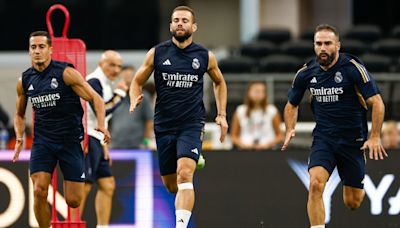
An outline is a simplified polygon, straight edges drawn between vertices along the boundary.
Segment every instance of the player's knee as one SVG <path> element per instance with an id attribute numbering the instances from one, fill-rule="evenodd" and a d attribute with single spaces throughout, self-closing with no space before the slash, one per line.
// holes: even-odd
<path id="1" fill-rule="evenodd" d="M 315 178 L 314 178 L 310 180 L 310 186 L 309 190 L 310 194 L 318 194 L 322 195 L 322 194 L 324 190 L 324 184 L 326 184 L 321 181 Z"/>
<path id="2" fill-rule="evenodd" d="M 35 186 L 34 193 L 34 197 L 38 200 L 47 200 L 48 192 L 48 188 L 44 186 Z"/>
<path id="3" fill-rule="evenodd" d="M 177 180 L 178 184 L 181 183 L 192 182 L 193 174 L 193 170 L 192 170 L 189 168 L 182 168 L 178 170 L 177 175 Z"/>
<path id="4" fill-rule="evenodd" d="M 105 194 L 109 196 L 112 196 L 115 190 L 115 183 L 114 179 L 110 179 L 107 181 L 102 183 L 99 190 L 103 192 Z"/>
<path id="5" fill-rule="evenodd" d="M 349 200 L 345 200 L 345 206 L 351 210 L 355 210 L 359 208 L 361 204 L 361 201 Z"/>
<path id="6" fill-rule="evenodd" d="M 66 198 L 66 202 L 68 206 L 72 208 L 76 208 L 79 207 L 81 202 L 82 198 L 78 196 L 73 196 Z"/>
<path id="7" fill-rule="evenodd" d="M 65 202 L 67 202 L 68 206 L 74 208 L 80 207 L 78 206 L 81 205 L 82 199 L 82 195 L 78 194 L 72 194 L 65 197 Z"/>

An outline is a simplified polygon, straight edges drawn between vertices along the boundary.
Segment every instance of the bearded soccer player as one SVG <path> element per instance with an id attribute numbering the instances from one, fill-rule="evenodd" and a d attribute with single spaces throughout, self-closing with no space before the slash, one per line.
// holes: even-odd
<path id="1" fill-rule="evenodd" d="M 363 64 L 357 57 L 343 53 L 339 53 L 340 44 L 338 31 L 332 26 L 324 24 L 316 27 L 314 38 L 314 47 L 316 58 L 307 63 L 297 72 L 288 95 L 288 101 L 285 108 L 284 115 L 286 130 L 286 138 L 281 150 L 286 149 L 292 137 L 294 137 L 298 113 L 298 107 L 306 89 L 311 92 L 311 105 L 316 123 L 316 127 L 313 131 L 313 141 L 308 166 L 310 178 L 310 182 L 307 209 L 310 223 L 312 228 L 325 228 L 325 210 L 322 196 L 327 182 L 336 166 L 343 185 L 343 196 L 344 204 L 351 210 L 359 208 L 364 198 L 363 181 L 365 174 L 365 152 L 369 150 L 369 158 L 377 160 L 382 159 L 387 155 L 381 143 L 380 135 L 384 114 L 384 105 L 376 83 Z M 372 128 L 368 138 L 367 114 L 368 106 L 372 111 Z"/>
<path id="2" fill-rule="evenodd" d="M 138 70 L 131 84 L 130 92 L 131 104 L 130 110 L 132 113 L 143 98 L 142 87 L 148 79 L 153 71 L 157 94 L 154 121 L 154 125 L 160 170 L 163 182 L 169 192 L 176 193 L 175 207 L 176 211 L 176 228 L 186 228 L 189 221 L 194 204 L 195 194 L 194 196 L 193 176 L 196 168 L 196 164 L 201 158 L 202 139 L 205 116 L 205 108 L 203 102 L 203 88 L 204 74 L 208 73 L 214 84 L 214 91 L 218 113 L 215 120 L 221 129 L 220 142 L 224 140 L 228 127 L 226 116 L 227 91 L 226 84 L 213 53 L 193 41 L 192 35 L 197 29 L 194 11 L 186 6 L 179 6 L 173 10 L 171 17 L 170 28 L 172 39 L 157 45 L 149 50 L 142 65 Z"/>

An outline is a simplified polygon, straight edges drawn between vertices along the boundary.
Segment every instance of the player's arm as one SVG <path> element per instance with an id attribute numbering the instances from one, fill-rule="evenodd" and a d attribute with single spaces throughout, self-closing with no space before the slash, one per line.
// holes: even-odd
<path id="1" fill-rule="evenodd" d="M 284 117 L 286 132 L 285 140 L 281 150 L 285 150 L 288 146 L 290 142 L 291 138 L 293 138 L 295 135 L 295 127 L 297 122 L 298 116 L 298 106 L 292 104 L 288 101 L 284 109 Z"/>
<path id="2" fill-rule="evenodd" d="M 384 159 L 384 156 L 388 156 L 386 152 L 382 145 L 380 136 L 383 120 L 384 122 L 384 113 L 385 109 L 383 101 L 379 93 L 379 89 L 375 81 L 365 67 L 365 66 L 358 62 L 354 58 L 349 62 L 354 66 L 352 74 L 354 82 L 356 86 L 356 92 L 361 94 L 363 99 L 359 99 L 361 104 L 366 109 L 368 104 L 372 109 L 372 127 L 370 135 L 367 141 L 366 140 L 361 149 L 368 149 L 370 159 Z"/>
<path id="3" fill-rule="evenodd" d="M 104 142 L 107 143 L 110 141 L 110 134 L 105 127 L 105 111 L 104 102 L 101 97 L 97 93 L 97 92 L 93 90 L 91 86 L 86 82 L 78 71 L 71 67 L 66 67 L 64 72 L 63 77 L 64 82 L 72 88 L 75 93 L 83 99 L 93 104 L 94 110 L 96 114 L 97 120 L 97 127 L 96 129 L 104 134 Z"/>
<path id="4" fill-rule="evenodd" d="M 388 156 L 381 142 L 381 132 L 382 126 L 384 119 L 385 107 L 382 99 L 380 95 L 376 94 L 365 101 L 371 107 L 372 111 L 372 126 L 369 138 L 363 145 L 362 149 L 369 149 L 369 155 L 370 159 L 374 159 L 376 160 L 380 159 L 384 159 L 384 156 Z"/>
<path id="5" fill-rule="evenodd" d="M 131 83 L 129 93 L 131 103 L 130 108 L 130 112 L 134 112 L 135 108 L 142 102 L 143 98 L 142 88 L 145 83 L 146 83 L 154 69 L 154 64 L 155 48 L 151 48 L 146 55 L 145 59 L 143 63 L 139 68 L 136 73 Z"/>
<path id="6" fill-rule="evenodd" d="M 16 108 L 16 112 L 14 118 L 14 127 L 16 138 L 15 151 L 13 159 L 14 163 L 17 159 L 18 161 L 19 154 L 22 149 L 23 145 L 23 138 L 25 127 L 25 115 L 27 103 L 27 98 L 24 92 L 22 84 L 22 80 L 20 79 L 17 83 L 17 88 L 16 86 L 17 93 Z"/>
<path id="7" fill-rule="evenodd" d="M 225 81 L 221 72 L 218 65 L 215 55 L 210 51 L 208 53 L 209 60 L 208 61 L 208 67 L 207 72 L 212 80 L 213 82 L 214 92 L 218 114 L 215 120 L 218 125 L 220 125 L 221 131 L 220 141 L 223 142 L 226 134 L 227 134 L 228 126 L 226 118 L 227 95 L 227 87 Z"/>

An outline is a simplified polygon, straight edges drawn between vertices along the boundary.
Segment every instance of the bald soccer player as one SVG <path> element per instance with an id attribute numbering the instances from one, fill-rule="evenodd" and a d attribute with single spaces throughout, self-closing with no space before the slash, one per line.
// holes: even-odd
<path id="1" fill-rule="evenodd" d="M 94 129 L 97 119 L 92 105 L 88 104 L 88 132 L 89 138 L 88 153 L 86 157 L 86 168 L 85 193 L 80 208 L 82 212 L 84 208 L 87 196 L 91 190 L 93 184 L 96 183 L 98 186 L 95 201 L 95 208 L 97 219 L 97 228 L 108 227 L 111 213 L 112 203 L 112 199 L 115 187 L 115 181 L 111 171 L 111 159 L 109 155 L 107 146 L 102 143 L 103 134 Z M 113 89 L 115 80 L 117 79 L 120 73 L 123 61 L 121 56 L 117 51 L 107 50 L 101 56 L 97 69 L 86 77 L 87 81 L 96 92 L 104 99 L 106 115 L 104 126 L 108 128 L 108 122 L 112 116 L 112 112 L 120 105 L 122 100 L 127 95 L 128 86 L 122 81 L 116 85 L 116 89 Z"/>

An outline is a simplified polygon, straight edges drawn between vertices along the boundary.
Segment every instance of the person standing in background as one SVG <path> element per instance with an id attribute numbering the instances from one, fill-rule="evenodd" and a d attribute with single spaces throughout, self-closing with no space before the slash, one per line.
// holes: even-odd
<path id="1" fill-rule="evenodd" d="M 93 111 L 93 105 L 87 104 L 88 116 L 88 124 L 87 128 L 89 137 L 88 148 L 88 153 L 86 157 L 86 168 L 85 193 L 80 208 L 82 213 L 85 206 L 87 196 L 91 190 L 94 183 L 98 185 L 95 201 L 95 209 L 97 220 L 97 228 L 101 228 L 108 227 L 111 214 L 112 204 L 112 199 L 115 188 L 115 180 L 111 170 L 111 158 L 109 154 L 108 146 L 102 143 L 104 135 L 94 130 L 94 123 L 98 122 L 96 114 Z M 95 71 L 88 75 L 86 79 L 90 85 L 102 98 L 105 104 L 106 116 L 104 123 L 105 127 L 108 128 L 108 122 L 111 118 L 113 113 L 119 106 L 126 95 L 128 88 L 125 82 L 121 81 L 114 90 L 114 82 L 118 77 L 120 73 L 122 65 L 122 56 L 117 52 L 112 50 L 108 50 L 102 53 L 98 66 Z"/>
<path id="2" fill-rule="evenodd" d="M 387 149 L 398 149 L 399 147 L 399 131 L 397 126 L 397 122 L 393 120 L 389 120 L 384 123 L 382 130 L 382 143 L 384 148 Z"/>
<path id="3" fill-rule="evenodd" d="M 142 103 L 135 111 L 134 113 L 129 113 L 130 103 L 129 96 L 123 99 L 119 108 L 114 111 L 111 123 L 111 134 L 113 138 L 111 145 L 112 148 L 119 149 L 148 148 L 149 148 L 149 142 L 153 136 L 153 122 L 154 110 L 150 94 L 146 91 L 144 91 L 144 95 Z M 121 72 L 121 80 L 129 87 L 135 74 L 135 68 L 131 66 L 123 66 Z"/>
<path id="4" fill-rule="evenodd" d="M 267 103 L 266 86 L 264 82 L 251 82 L 248 86 L 245 100 L 245 104 L 238 106 L 232 118 L 231 131 L 231 136 L 233 144 L 240 149 L 245 150 L 264 150 L 272 148 L 281 142 L 283 138 L 283 134 L 280 128 L 281 122 L 282 122 L 280 114 L 277 108 L 273 105 Z"/>

